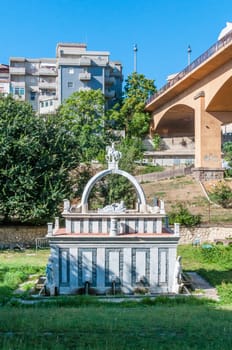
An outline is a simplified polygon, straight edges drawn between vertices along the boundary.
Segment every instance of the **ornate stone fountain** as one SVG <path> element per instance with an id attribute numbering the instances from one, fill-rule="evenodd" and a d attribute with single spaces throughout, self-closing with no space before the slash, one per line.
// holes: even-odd
<path id="1" fill-rule="evenodd" d="M 122 293 L 131 294 L 139 291 L 149 293 L 178 293 L 178 279 L 176 275 L 178 268 L 176 260 L 176 251 L 179 238 L 178 224 L 174 232 L 164 225 L 166 215 L 163 201 L 157 206 L 147 205 L 145 196 L 142 188 L 133 175 L 118 168 L 118 163 L 121 157 L 121 153 L 115 149 L 114 144 L 107 148 L 108 169 L 101 171 L 91 178 L 84 189 L 80 204 L 71 207 L 69 200 L 64 199 L 64 209 L 62 215 L 65 220 L 65 227 L 60 229 L 58 219 L 56 218 L 54 229 L 52 224 L 48 224 L 48 234 L 51 252 L 48 267 L 49 275 L 47 279 L 46 288 L 52 294 L 74 294 L 89 290 L 97 294 L 103 294 L 118 290 Z M 137 195 L 137 204 L 134 210 L 128 210 L 123 201 L 119 203 L 110 203 L 106 206 L 95 211 L 90 211 L 88 207 L 88 200 L 92 189 L 98 181 L 109 174 L 116 174 L 126 177 L 134 187 Z"/>

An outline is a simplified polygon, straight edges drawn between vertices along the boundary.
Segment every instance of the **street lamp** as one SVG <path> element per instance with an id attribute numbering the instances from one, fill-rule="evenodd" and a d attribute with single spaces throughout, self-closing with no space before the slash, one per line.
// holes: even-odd
<path id="1" fill-rule="evenodd" d="M 137 72 L 137 53 L 138 49 L 137 44 L 134 44 L 134 49 L 133 47 L 134 55 L 134 72 Z"/>
<path id="2" fill-rule="evenodd" d="M 188 50 L 187 48 L 188 56 L 188 65 L 190 65 L 191 59 L 191 53 L 192 51 L 190 45 L 188 45 Z"/>

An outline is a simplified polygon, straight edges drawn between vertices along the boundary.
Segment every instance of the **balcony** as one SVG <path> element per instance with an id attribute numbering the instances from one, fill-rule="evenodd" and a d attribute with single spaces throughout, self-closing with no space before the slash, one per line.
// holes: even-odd
<path id="1" fill-rule="evenodd" d="M 38 85 L 39 87 L 39 89 L 56 90 L 56 82 L 50 82 L 44 81 L 40 81 Z"/>
<path id="2" fill-rule="evenodd" d="M 90 66 L 91 64 L 91 59 L 87 57 L 81 57 L 80 60 L 80 66 Z"/>
<path id="3" fill-rule="evenodd" d="M 112 76 L 117 77 L 122 77 L 122 72 L 118 69 L 114 68 L 116 69 L 113 69 L 113 71 L 111 73 Z"/>
<path id="4" fill-rule="evenodd" d="M 11 81 L 10 86 L 11 84 L 11 88 L 24 88 L 25 90 L 25 81 L 21 81 L 19 82 L 15 81 Z"/>
<path id="5" fill-rule="evenodd" d="M 10 67 L 9 69 L 10 75 L 25 75 L 26 69 L 25 71 L 25 67 Z"/>
<path id="6" fill-rule="evenodd" d="M 58 100 L 58 96 L 57 95 L 53 95 L 45 94 L 44 95 L 40 94 L 39 97 L 39 101 L 45 101 L 50 99 L 54 100 Z"/>
<path id="7" fill-rule="evenodd" d="M 93 62 L 96 66 L 100 66 L 104 67 L 107 66 L 107 65 L 109 61 L 107 58 L 102 58 L 98 57 L 100 58 L 95 58 L 94 57 Z"/>
<path id="8" fill-rule="evenodd" d="M 39 88 L 38 85 L 29 85 L 30 91 L 35 92 L 39 92 Z"/>
<path id="9" fill-rule="evenodd" d="M 114 77 L 108 77 L 110 76 L 106 77 L 105 78 L 105 84 L 108 85 L 115 85 L 116 81 Z"/>
<path id="10" fill-rule="evenodd" d="M 50 68 L 42 67 L 44 68 L 40 68 L 39 71 L 39 75 L 50 76 L 57 76 L 57 69 L 55 68 Z"/>
<path id="11" fill-rule="evenodd" d="M 115 90 L 106 90 L 105 93 L 105 97 L 107 98 L 111 98 L 115 97 Z"/>
<path id="12" fill-rule="evenodd" d="M 26 74 L 36 76 L 40 75 L 39 74 L 39 70 L 36 68 L 31 68 L 27 67 L 26 72 Z"/>
<path id="13" fill-rule="evenodd" d="M 83 73 L 79 73 L 79 80 L 82 80 L 87 81 L 91 80 L 91 73 L 85 72 Z"/>

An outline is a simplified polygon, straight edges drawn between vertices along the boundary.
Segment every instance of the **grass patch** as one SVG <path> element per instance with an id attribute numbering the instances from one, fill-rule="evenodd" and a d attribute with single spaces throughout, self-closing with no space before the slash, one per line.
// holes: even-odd
<path id="1" fill-rule="evenodd" d="M 49 309 L 34 306 L 30 308 L 11 308 L 7 306 L 2 308 L 0 316 L 1 331 L 0 343 L 1 349 L 89 349 L 93 350 L 102 349 L 140 349 L 213 349 L 222 349 L 226 350 L 232 348 L 232 340 L 230 336 L 232 330 L 231 319 L 231 310 L 225 310 L 206 305 L 146 305 L 137 303 L 126 307 L 122 305 L 108 305 L 69 307 L 53 307 Z"/>
<path id="2" fill-rule="evenodd" d="M 6 302 L 11 297 L 13 292 L 17 289 L 19 285 L 28 280 L 29 280 L 31 275 L 36 275 L 38 276 L 45 273 L 45 268 L 48 258 L 49 250 L 40 251 L 36 254 L 35 250 L 28 250 L 24 252 L 4 251 L 0 251 L 0 304 Z M 25 294 L 30 289 L 25 287 Z"/>

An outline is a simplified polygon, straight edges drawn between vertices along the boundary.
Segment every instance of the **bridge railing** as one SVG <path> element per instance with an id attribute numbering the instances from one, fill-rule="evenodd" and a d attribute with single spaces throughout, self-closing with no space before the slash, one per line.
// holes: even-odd
<path id="1" fill-rule="evenodd" d="M 230 32 L 219 40 L 214 44 L 206 51 L 183 70 L 180 72 L 172 79 L 154 94 L 146 101 L 146 104 L 148 104 L 162 94 L 176 83 L 181 80 L 189 73 L 204 62 L 210 57 L 222 48 L 228 45 L 232 40 L 232 31 L 230 31 Z"/>

